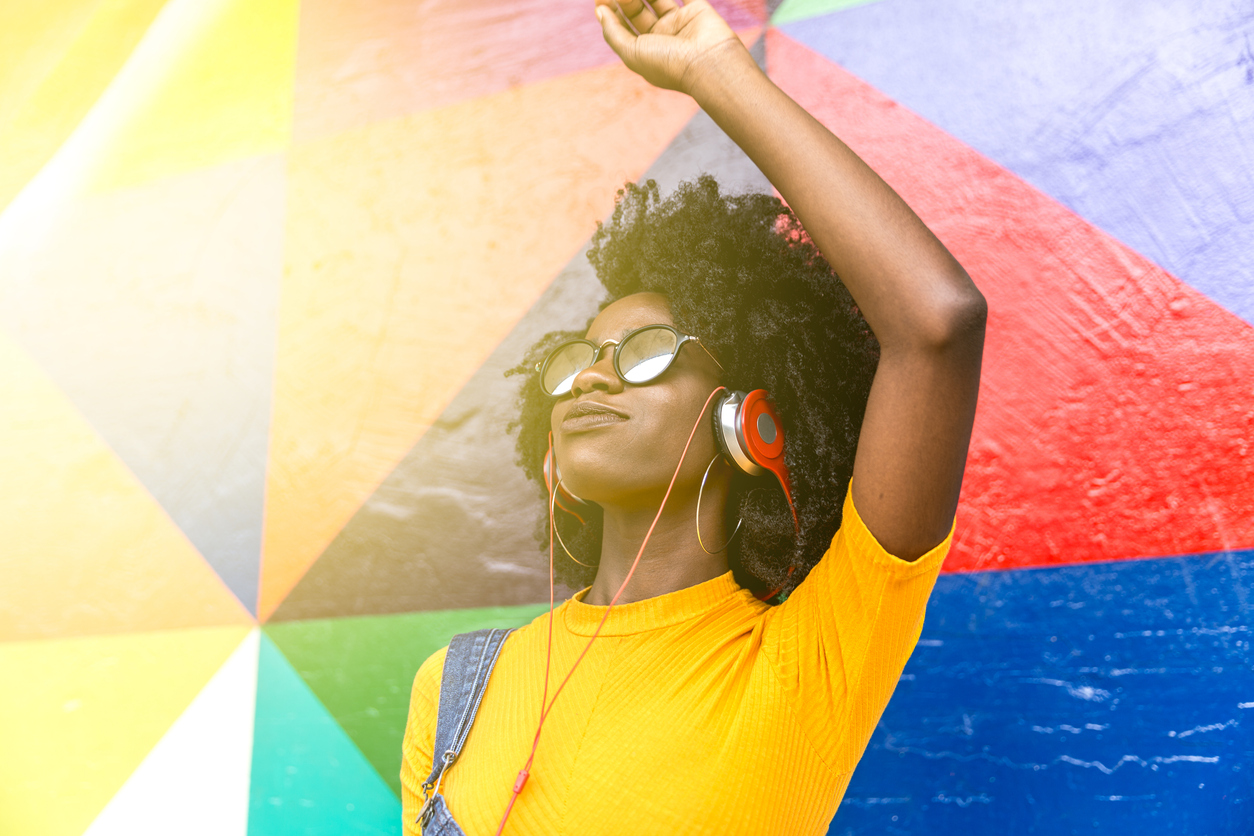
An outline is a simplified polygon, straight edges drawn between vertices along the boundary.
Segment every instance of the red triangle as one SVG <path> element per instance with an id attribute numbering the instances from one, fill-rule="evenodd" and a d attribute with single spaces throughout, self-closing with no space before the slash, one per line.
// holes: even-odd
<path id="1" fill-rule="evenodd" d="M 959 513 L 958 539 L 945 567 L 951 572 L 1204 552 L 1254 547 L 1254 329 L 988 159 L 779 32 L 767 34 L 768 65 L 772 79 L 855 150 L 906 199 L 970 272 L 989 300 L 990 316 L 981 398 Z"/>

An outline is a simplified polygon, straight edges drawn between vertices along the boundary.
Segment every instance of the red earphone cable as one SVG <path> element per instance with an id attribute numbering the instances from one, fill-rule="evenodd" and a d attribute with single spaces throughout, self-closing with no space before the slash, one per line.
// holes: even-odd
<path id="1" fill-rule="evenodd" d="M 551 661 L 553 624 L 555 604 L 554 551 L 554 506 L 556 501 L 557 485 L 555 481 L 550 492 L 548 507 L 550 520 L 549 540 L 550 608 L 549 613 L 545 673 L 540 716 L 531 752 L 526 763 L 516 779 L 512 793 L 498 828 L 497 836 L 501 834 L 518 796 L 526 782 L 539 740 L 540 732 L 545 718 Z M 552 431 L 549 435 L 549 454 L 552 455 Z"/>
<path id="2" fill-rule="evenodd" d="M 726 391 L 722 385 L 711 392 L 700 413 L 687 441 L 658 511 L 643 540 L 639 550 L 627 575 L 605 611 L 593 634 L 546 706 L 549 670 L 552 648 L 552 637 L 554 610 L 553 533 L 555 522 L 553 518 L 553 498 L 550 498 L 550 608 L 548 646 L 546 652 L 546 664 L 544 694 L 541 704 L 541 715 L 528 759 L 518 774 L 508 803 L 495 836 L 501 836 L 514 804 L 526 783 L 536 752 L 544 723 L 561 693 L 590 649 L 607 620 L 610 612 L 624 592 L 638 566 L 648 542 L 663 512 L 691 444 L 711 402 L 720 391 Z M 550 450 L 552 445 L 552 436 L 550 432 Z"/>

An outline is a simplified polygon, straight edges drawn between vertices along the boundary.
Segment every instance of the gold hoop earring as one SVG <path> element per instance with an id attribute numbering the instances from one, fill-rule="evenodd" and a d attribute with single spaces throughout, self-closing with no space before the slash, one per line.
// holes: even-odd
<path id="1" fill-rule="evenodd" d="M 596 565 L 584 563 L 576 558 L 566 546 L 560 534 L 555 517 L 555 505 L 556 497 L 561 485 L 561 479 L 559 475 L 550 498 L 549 508 L 550 518 L 550 523 L 552 530 L 558 541 L 570 559 L 578 564 L 587 568 L 597 568 Z"/>
<path id="2" fill-rule="evenodd" d="M 715 551 L 711 551 L 704 546 L 702 539 L 700 528 L 700 506 L 704 488 L 710 471 L 713 465 L 721 455 L 717 453 L 706 468 L 700 487 L 697 500 L 696 515 L 696 525 L 698 542 L 703 551 L 710 555 L 715 555 L 725 550 L 731 543 L 739 531 L 743 523 L 743 516 L 739 519 L 735 529 L 724 545 Z"/>

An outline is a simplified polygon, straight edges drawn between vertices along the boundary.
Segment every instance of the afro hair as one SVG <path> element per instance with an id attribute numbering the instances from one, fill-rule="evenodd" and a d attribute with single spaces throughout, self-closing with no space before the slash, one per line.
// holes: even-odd
<path id="1" fill-rule="evenodd" d="M 775 403 L 787 439 L 785 455 L 800 525 L 798 533 L 782 492 L 773 478 L 733 475 L 728 520 L 743 519 L 742 529 L 729 546 L 729 561 L 739 584 L 756 592 L 781 589 L 785 595 L 801 581 L 826 550 L 838 527 L 869 392 L 879 357 L 878 343 L 851 296 L 788 207 L 776 197 L 762 194 L 725 195 L 714 178 L 706 174 L 663 199 L 654 180 L 620 189 L 611 220 L 598 226 L 587 255 L 608 295 L 603 305 L 642 291 L 666 295 L 678 329 L 699 336 L 725 367 L 722 383 L 731 390 L 767 389 Z M 522 388 L 519 417 L 516 423 L 518 462 L 548 503 L 543 470 L 553 401 L 530 380 Z M 559 512 L 556 525 L 565 545 L 583 565 L 567 559 L 556 561 L 557 580 L 574 589 L 591 584 L 600 553 L 601 519 L 596 509 L 585 523 Z M 534 374 L 534 367 L 559 343 L 583 333 L 551 332 L 537 342 L 511 374 Z M 537 529 L 542 547 L 549 545 L 547 513 Z"/>

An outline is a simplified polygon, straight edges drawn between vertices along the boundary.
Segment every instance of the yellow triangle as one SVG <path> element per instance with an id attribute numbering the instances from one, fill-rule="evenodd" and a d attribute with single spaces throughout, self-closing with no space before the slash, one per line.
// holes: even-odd
<path id="1" fill-rule="evenodd" d="M 107 94 L 111 117 L 100 122 L 107 127 L 99 138 L 99 162 L 90 182 L 91 190 L 107 190 L 244 157 L 283 151 L 290 135 L 298 0 L 170 0 Z"/>
<path id="2" fill-rule="evenodd" d="M 0 160 L 0 212 L 61 145 L 112 80 L 161 7 L 165 0 L 42 0 L 36 3 L 18 2 L 0 4 L 0 73 Z"/>
<path id="3" fill-rule="evenodd" d="M 151 496 L 34 362 L 0 331 L 0 496 L 0 529 L 6 538 L 0 572 L 0 641 L 96 633 L 111 633 L 179 627 L 251 623 L 251 617 Z"/>
<path id="4" fill-rule="evenodd" d="M 345 523 L 418 439 L 613 207 L 615 190 L 644 172 L 696 111 L 688 97 L 654 89 L 620 64 L 588 71 L 294 146 L 290 152 L 286 267 L 282 289 L 259 615 L 267 617 Z"/>
<path id="5" fill-rule="evenodd" d="M 249 631 L 245 626 L 46 641 L 0 644 L 0 741 L 4 742 L 0 764 L 0 833 L 15 836 L 74 836 L 81 834 Z"/>

